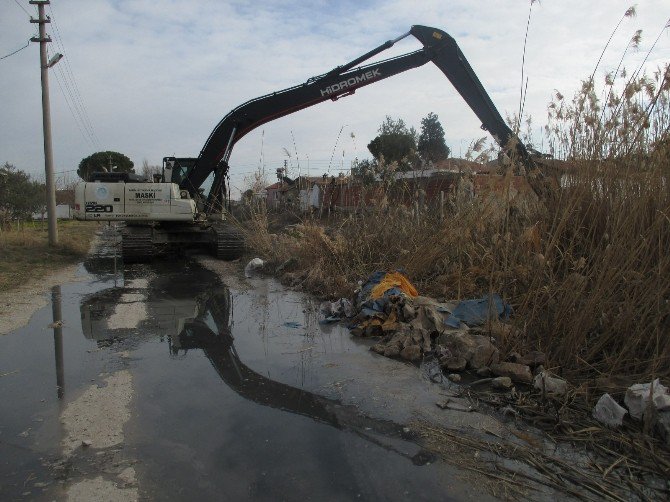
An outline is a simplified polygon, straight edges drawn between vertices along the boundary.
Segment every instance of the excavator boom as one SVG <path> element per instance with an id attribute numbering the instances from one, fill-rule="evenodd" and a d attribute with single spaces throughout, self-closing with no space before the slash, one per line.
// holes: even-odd
<path id="1" fill-rule="evenodd" d="M 503 119 L 454 39 L 444 31 L 414 24 L 408 33 L 387 42 L 351 62 L 296 86 L 251 100 L 239 106 L 226 115 L 213 130 L 200 153 L 194 167 L 181 183 L 181 187 L 193 193 L 198 190 L 212 172 L 216 173 L 208 203 L 208 207 L 220 189 L 228 169 L 228 163 L 234 144 L 252 130 L 265 123 L 328 100 L 334 100 L 353 93 L 359 88 L 423 65 L 430 60 L 442 71 L 480 120 L 484 129 L 490 132 L 508 154 L 520 162 L 529 170 L 534 170 L 535 164 L 529 153 Z M 424 47 L 414 52 L 357 68 L 355 66 L 387 49 L 410 34 L 417 38 Z"/>

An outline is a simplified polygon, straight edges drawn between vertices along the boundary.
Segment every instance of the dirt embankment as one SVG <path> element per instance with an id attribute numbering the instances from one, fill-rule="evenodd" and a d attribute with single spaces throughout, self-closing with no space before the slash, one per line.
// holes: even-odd
<path id="1" fill-rule="evenodd" d="M 13 259 L 25 261 L 31 259 L 41 260 L 43 266 L 36 266 L 38 270 L 33 270 L 20 281 L 16 281 L 6 288 L 0 288 L 0 335 L 6 334 L 27 324 L 34 313 L 47 304 L 49 300 L 46 294 L 52 287 L 77 280 L 77 274 L 78 264 L 71 264 L 73 260 L 79 261 L 87 253 L 73 254 L 67 262 L 49 261 L 49 255 L 34 257 L 35 253 L 41 254 L 40 249 L 34 249 L 32 241 L 24 243 L 24 247 L 20 247 L 16 242 L 3 242 L 2 249 L 13 248 L 12 252 L 3 256 L 2 261 L 4 266 L 11 269 Z M 99 236 L 90 230 L 95 227 L 89 227 L 79 238 L 84 242 L 78 245 L 86 245 L 89 253 L 94 252 L 100 244 Z M 17 264 L 18 268 L 30 267 L 30 263 Z M 9 238 L 4 236 L 5 241 Z"/>

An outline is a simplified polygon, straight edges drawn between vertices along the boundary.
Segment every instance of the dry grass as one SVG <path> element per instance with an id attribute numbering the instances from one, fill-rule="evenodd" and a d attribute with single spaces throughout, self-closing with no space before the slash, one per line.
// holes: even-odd
<path id="1" fill-rule="evenodd" d="M 100 227 L 94 222 L 59 221 L 58 225 L 59 235 L 59 245 L 54 248 L 49 248 L 46 222 L 15 222 L 0 231 L 0 291 L 9 290 L 32 279 L 37 279 L 60 267 L 73 263 L 81 259 L 88 252 L 95 230 Z"/>
<path id="2" fill-rule="evenodd" d="M 469 200 L 461 195 L 448 201 L 449 209 L 442 221 L 437 208 L 420 208 L 419 214 L 392 200 L 403 187 L 391 187 L 377 205 L 326 220 L 308 218 L 279 234 L 269 234 L 267 216 L 262 210 L 253 215 L 248 243 L 258 253 L 284 266 L 287 280 L 323 296 L 350 296 L 357 283 L 377 269 L 404 268 L 422 293 L 453 300 L 474 297 L 496 290 L 515 310 L 514 328 L 500 343 L 504 351 L 539 349 L 547 354 L 549 367 L 576 383 L 614 373 L 633 376 L 645 381 L 657 377 L 670 377 L 670 258 L 670 107 L 670 67 L 663 68 L 651 78 L 643 76 L 626 77 L 616 94 L 616 82 L 607 81 L 608 103 L 601 105 L 590 79 L 569 103 L 559 92 L 552 106 L 547 140 L 555 152 L 567 157 L 566 172 L 545 201 L 515 192 L 509 176 L 504 187 L 491 196 Z"/>

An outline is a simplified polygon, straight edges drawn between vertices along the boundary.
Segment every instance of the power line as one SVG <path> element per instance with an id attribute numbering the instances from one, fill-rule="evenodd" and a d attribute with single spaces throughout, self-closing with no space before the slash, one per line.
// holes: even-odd
<path id="1" fill-rule="evenodd" d="M 61 81 L 57 71 L 53 73 L 56 77 L 56 80 L 59 88 L 63 96 L 67 106 L 71 114 L 78 129 L 85 141 L 95 149 L 96 147 L 90 138 L 85 135 L 75 114 L 73 111 L 67 96 L 61 84 Z"/>
<path id="2" fill-rule="evenodd" d="M 86 127 L 86 123 L 82 116 L 81 110 L 76 106 L 76 102 L 65 74 L 62 69 L 58 67 L 54 67 L 54 74 L 60 90 L 73 117 L 77 126 L 85 140 L 95 149 L 97 148 L 94 138 L 90 130 Z M 63 85 L 65 86 L 65 90 L 63 89 Z"/>
<path id="3" fill-rule="evenodd" d="M 19 0 L 14 0 L 14 1 L 26 14 L 30 19 L 31 15 L 18 1 Z"/>
<path id="4" fill-rule="evenodd" d="M 4 56 L 0 57 L 0 60 L 7 58 L 15 54 L 28 47 L 30 43 L 30 40 L 28 40 L 25 46 L 22 47 L 11 53 Z"/>
<path id="5" fill-rule="evenodd" d="M 89 116 L 85 103 L 83 99 L 73 71 L 68 58 L 65 58 L 65 70 L 61 69 L 66 87 L 69 79 L 72 84 L 73 103 L 79 108 L 83 120 L 83 124 L 90 133 L 94 144 L 101 150 L 101 145 Z M 49 3 L 49 8 L 52 24 L 54 28 L 55 41 L 61 52 L 66 53 L 63 40 L 57 23 L 52 5 Z"/>

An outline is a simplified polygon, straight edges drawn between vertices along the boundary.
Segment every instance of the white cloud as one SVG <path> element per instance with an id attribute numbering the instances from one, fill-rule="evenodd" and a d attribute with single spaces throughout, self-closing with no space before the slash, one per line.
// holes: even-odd
<path id="1" fill-rule="evenodd" d="M 102 147 L 127 153 L 139 166 L 144 158 L 159 164 L 163 155 L 197 156 L 211 130 L 227 112 L 248 99 L 294 85 L 352 59 L 419 23 L 437 27 L 453 34 L 502 115 L 518 110 L 521 56 L 529 2 L 427 0 L 422 2 L 388 0 L 383 2 L 215 1 L 84 0 L 64 2 L 52 0 L 55 17 L 89 116 Z M 439 114 L 454 156 L 472 139 L 482 135 L 477 120 L 440 71 L 430 64 L 360 90 L 353 96 L 334 103 L 327 102 L 263 126 L 238 143 L 231 159 L 233 183 L 240 186 L 243 178 L 259 164 L 263 129 L 263 151 L 270 173 L 284 161 L 283 146 L 294 154 L 293 135 L 303 172 L 309 159 L 313 174 L 326 170 L 335 149 L 333 166 L 348 167 L 351 158 L 369 156 L 366 147 L 386 114 L 401 118 L 418 128 L 421 118 L 431 111 Z M 549 95 L 556 88 L 569 95 L 591 71 L 614 26 L 630 4 L 619 0 L 576 1 L 545 1 L 533 6 L 525 69 L 529 80 L 526 108 L 539 127 L 544 122 Z M 43 170 L 38 52 L 36 44 L 0 62 L 0 162 L 8 161 L 39 176 Z M 644 30 L 641 51 L 630 55 L 627 65 L 631 68 L 640 61 L 670 14 L 670 8 L 665 0 L 648 0 L 638 6 L 638 17 L 623 22 L 602 63 L 600 74 L 616 65 L 628 41 L 637 27 Z M 75 169 L 80 159 L 95 151 L 81 135 L 52 74 L 51 89 L 56 171 Z M 5 54 L 21 45 L 35 28 L 13 1 L 0 4 L 0 53 Z M 651 66 L 670 59 L 668 36 L 663 36 L 649 61 Z M 383 56 L 399 54 L 421 47 L 413 38 L 404 40 Z M 345 129 L 334 148 L 341 126 Z M 18 0 L 32 13 L 26 0 Z M 61 62 L 59 72 L 68 69 Z"/>

